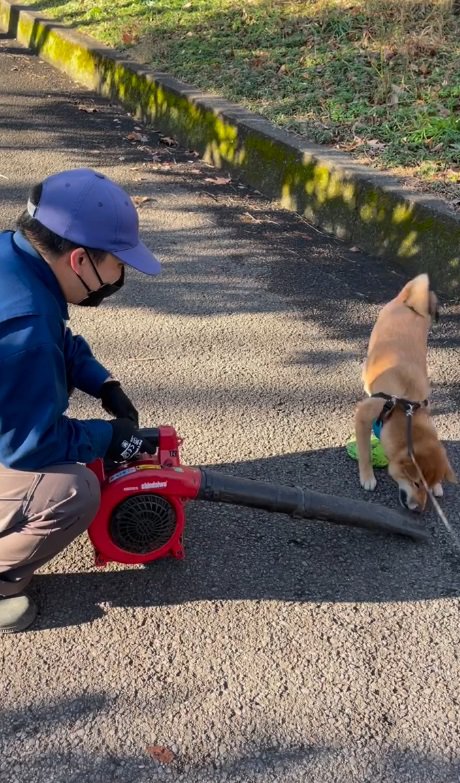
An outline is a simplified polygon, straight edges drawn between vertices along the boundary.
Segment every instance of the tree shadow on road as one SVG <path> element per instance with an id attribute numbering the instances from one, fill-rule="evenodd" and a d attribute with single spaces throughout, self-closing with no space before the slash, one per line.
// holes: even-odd
<path id="1" fill-rule="evenodd" d="M 187 779 L 207 783 L 222 781 L 263 780 L 266 774 L 275 775 L 277 780 L 336 781 L 338 770 L 343 779 L 356 781 L 371 780 L 377 783 L 390 780 L 396 783 L 457 783 L 460 773 L 460 763 L 427 752 L 423 753 L 397 742 L 383 748 L 372 742 L 360 746 L 359 771 L 347 745 L 334 742 L 294 742 L 283 738 L 286 729 L 259 721 L 257 729 L 249 739 L 240 729 L 242 717 L 234 723 L 230 749 L 225 754 L 201 735 L 195 738 L 200 754 L 194 746 L 194 759 L 189 758 L 190 749 L 182 746 L 180 738 L 171 738 L 177 750 L 169 764 L 161 764 L 148 753 L 149 733 L 140 741 L 138 751 L 124 749 L 125 731 L 118 737 L 111 734 L 106 742 L 94 730 L 98 723 L 105 720 L 113 707 L 114 697 L 99 691 L 69 697 L 52 698 L 24 709 L 3 711 L 0 747 L 11 749 L 20 741 L 25 755 L 10 764 L 17 773 L 22 764 L 29 780 L 65 779 L 67 783 L 92 783 L 96 780 L 145 783 L 167 776 L 171 781 L 187 772 Z M 8 765 L 2 764 L 2 770 L 8 772 Z M 74 733 L 78 721 L 79 737 Z M 1 755 L 6 760 L 7 752 Z"/>

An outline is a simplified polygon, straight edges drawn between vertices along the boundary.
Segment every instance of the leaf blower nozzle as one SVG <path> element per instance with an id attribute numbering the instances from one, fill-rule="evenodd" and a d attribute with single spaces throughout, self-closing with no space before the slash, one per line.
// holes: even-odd
<path id="1" fill-rule="evenodd" d="M 201 468 L 201 484 L 197 499 L 256 508 L 272 512 L 285 514 L 298 519 L 318 519 L 345 525 L 397 534 L 410 537 L 417 541 L 427 540 L 426 533 L 418 526 L 405 519 L 401 514 L 372 503 L 343 497 L 328 495 L 294 486 L 277 485 L 266 482 L 236 477 Z"/>

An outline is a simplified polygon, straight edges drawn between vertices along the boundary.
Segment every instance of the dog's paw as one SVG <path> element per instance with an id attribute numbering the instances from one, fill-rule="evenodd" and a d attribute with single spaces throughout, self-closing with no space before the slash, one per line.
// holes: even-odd
<path id="1" fill-rule="evenodd" d="M 432 489 L 433 493 L 435 497 L 443 497 L 443 490 L 442 485 L 443 484 L 439 483 L 435 485 L 434 485 Z"/>
<path id="2" fill-rule="evenodd" d="M 375 489 L 377 482 L 375 477 L 372 473 L 372 475 L 366 478 L 360 477 L 360 482 L 363 489 L 367 491 L 372 491 Z"/>

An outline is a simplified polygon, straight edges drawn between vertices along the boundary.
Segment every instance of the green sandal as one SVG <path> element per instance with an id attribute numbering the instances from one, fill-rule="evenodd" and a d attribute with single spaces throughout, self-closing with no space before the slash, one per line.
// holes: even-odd
<path id="1" fill-rule="evenodd" d="M 373 434 L 371 436 L 371 458 L 373 467 L 378 468 L 383 468 L 388 466 L 388 460 L 384 452 L 379 439 Z M 357 446 L 356 442 L 352 436 L 351 436 L 345 447 L 348 455 L 354 460 L 358 460 Z"/>

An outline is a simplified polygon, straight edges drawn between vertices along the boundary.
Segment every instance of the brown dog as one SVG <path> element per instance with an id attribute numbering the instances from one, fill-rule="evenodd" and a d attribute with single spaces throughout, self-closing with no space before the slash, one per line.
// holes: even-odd
<path id="1" fill-rule="evenodd" d="M 426 362 L 428 334 L 433 317 L 437 316 L 437 298 L 429 288 L 428 274 L 421 274 L 409 282 L 395 298 L 382 308 L 370 337 L 367 359 L 363 369 L 364 389 L 368 395 L 381 393 L 405 400 L 421 403 L 428 399 L 430 391 Z M 380 436 L 383 449 L 389 461 L 388 472 L 398 484 L 400 502 L 406 509 L 422 511 L 425 506 L 427 495 L 417 470 L 408 453 L 407 418 L 403 405 L 398 402 L 384 418 Z M 428 405 L 422 405 L 412 414 L 412 431 L 413 453 L 429 487 L 437 497 L 442 496 L 442 480 L 456 482 L 456 477 L 443 446 L 439 440 L 432 421 Z M 355 429 L 359 460 L 359 474 L 362 488 L 372 491 L 376 485 L 370 454 L 370 438 L 373 425 L 382 413 L 386 400 L 370 396 L 358 404 L 355 417 Z"/>

